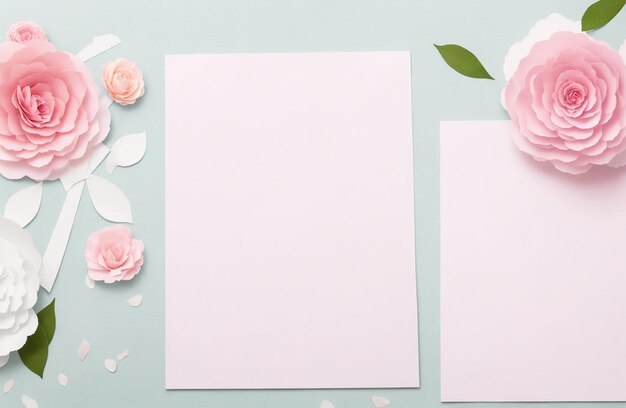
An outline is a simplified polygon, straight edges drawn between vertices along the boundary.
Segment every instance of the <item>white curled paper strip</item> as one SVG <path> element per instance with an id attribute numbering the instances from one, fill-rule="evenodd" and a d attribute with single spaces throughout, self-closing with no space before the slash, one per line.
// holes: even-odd
<path id="1" fill-rule="evenodd" d="M 4 212 L 4 217 L 18 223 L 21 227 L 25 227 L 34 219 L 38 212 L 40 207 L 42 197 L 43 183 L 40 182 L 25 188 L 15 193 L 8 200 Z"/>
<path id="2" fill-rule="evenodd" d="M 105 163 L 105 170 L 111 175 L 117 166 L 128 167 L 137 164 L 145 156 L 147 140 L 145 130 L 142 133 L 130 134 L 122 137 L 112 146 L 111 151 Z"/>
<path id="3" fill-rule="evenodd" d="M 76 54 L 77 58 L 83 61 L 86 61 L 96 56 L 121 43 L 121 41 L 116 35 L 112 34 L 103 35 L 94 37 L 92 42 L 82 50 Z"/>
<path id="4" fill-rule="evenodd" d="M 73 184 L 67 192 L 65 200 L 56 224 L 43 257 L 42 264 L 42 268 L 40 272 L 40 285 L 50 293 L 56 279 L 69 241 L 75 218 L 85 185 L 85 181 L 80 178 L 84 173 L 75 174 L 81 174 L 78 182 Z M 88 174 L 92 173 L 100 164 L 104 159 L 109 150 L 104 145 L 100 145 L 93 152 L 88 162 L 87 169 Z M 70 179 L 65 179 L 69 185 Z"/>
<path id="5" fill-rule="evenodd" d="M 127 223 L 132 223 L 132 213 L 130 204 L 125 194 L 115 185 L 109 181 L 99 176 L 92 176 L 86 181 L 93 206 L 102 217 L 112 222 Z"/>

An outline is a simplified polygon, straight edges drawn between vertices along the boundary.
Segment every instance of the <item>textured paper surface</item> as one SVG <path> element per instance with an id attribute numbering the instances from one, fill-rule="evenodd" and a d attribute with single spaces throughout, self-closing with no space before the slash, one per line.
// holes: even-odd
<path id="1" fill-rule="evenodd" d="M 314 388 L 415 387 L 419 385 L 414 241 L 410 61 L 408 52 L 380 53 L 166 56 L 166 245 L 167 249 L 166 342 L 166 388 Z"/>
<path id="2" fill-rule="evenodd" d="M 441 398 L 445 401 L 626 401 L 626 265 L 624 258 L 626 243 L 626 171 L 607 168 L 593 169 L 588 175 L 572 176 L 555 171 L 548 165 L 536 162 L 516 149 L 510 133 L 516 131 L 509 121 L 441 122 Z"/>

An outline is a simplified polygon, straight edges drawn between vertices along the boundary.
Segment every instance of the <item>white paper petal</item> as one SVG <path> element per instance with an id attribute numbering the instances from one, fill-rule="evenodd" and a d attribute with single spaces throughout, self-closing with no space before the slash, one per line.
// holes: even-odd
<path id="1" fill-rule="evenodd" d="M 38 405 L 36 401 L 32 398 L 27 395 L 23 394 L 21 400 L 25 408 L 38 408 Z"/>
<path id="2" fill-rule="evenodd" d="M 141 294 L 137 294 L 139 295 L 136 295 L 127 300 L 127 302 L 130 306 L 135 307 L 136 307 L 140 306 L 143 300 L 143 296 Z"/>
<path id="3" fill-rule="evenodd" d="M 90 350 L 90 344 L 87 340 L 83 340 L 79 345 L 78 354 L 81 361 L 84 361 L 86 357 Z"/>
<path id="4" fill-rule="evenodd" d="M 372 400 L 376 408 L 382 408 L 390 404 L 390 401 L 387 399 L 383 397 L 379 396 L 372 396 Z"/>
<path id="5" fill-rule="evenodd" d="M 84 182 L 77 183 L 67 192 L 65 200 L 42 260 L 42 267 L 40 273 L 40 283 L 43 288 L 50 292 L 58 274 L 67 246 L 84 187 Z"/>
<path id="6" fill-rule="evenodd" d="M 59 373 L 58 376 L 58 380 L 59 384 L 65 387 L 66 387 L 68 383 L 68 379 L 67 375 L 63 374 L 64 373 Z"/>
<path id="7" fill-rule="evenodd" d="M 619 154 L 607 164 L 610 167 L 614 168 L 618 168 L 626 165 L 626 151 Z"/>
<path id="8" fill-rule="evenodd" d="M 21 227 L 25 227 L 27 225 L 34 219 L 38 212 L 40 207 L 42 197 L 43 183 L 37 183 L 18 191 L 9 198 L 5 207 L 4 217 L 18 223 Z"/>
<path id="9" fill-rule="evenodd" d="M 92 42 L 82 50 L 76 54 L 76 57 L 82 61 L 86 61 L 115 46 L 121 43 L 120 39 L 116 35 L 112 34 L 103 35 L 94 37 Z"/>
<path id="10" fill-rule="evenodd" d="M 6 394 L 11 391 L 11 390 L 14 386 L 15 382 L 13 379 L 11 379 L 6 382 L 5 383 L 3 387 L 3 393 Z"/>
<path id="11" fill-rule="evenodd" d="M 112 359 L 107 359 L 104 361 L 104 365 L 107 370 L 112 373 L 115 373 L 117 369 L 117 361 Z"/>
<path id="12" fill-rule="evenodd" d="M 106 171 L 111 174 L 117 166 L 127 167 L 136 164 L 145 156 L 147 141 L 145 130 L 141 133 L 131 134 L 121 137 L 113 146 L 105 164 Z"/>
<path id="13" fill-rule="evenodd" d="M 124 359 L 129 355 L 129 351 L 128 350 L 124 350 L 124 351 L 116 356 L 116 358 L 118 361 L 122 361 Z"/>
<path id="14" fill-rule="evenodd" d="M 85 278 L 85 283 L 87 287 L 91 289 L 95 288 L 95 281 L 92 280 L 89 276 L 90 275 L 86 275 Z"/>
<path id="15" fill-rule="evenodd" d="M 102 177 L 94 176 L 87 179 L 87 184 L 93 205 L 97 212 L 104 218 L 112 222 L 128 223 L 132 223 L 132 214 L 130 204 L 125 194 L 116 186 Z"/>
<path id="16" fill-rule="evenodd" d="M 549 39 L 554 33 L 563 31 L 572 32 L 581 32 L 582 29 L 580 21 L 576 22 L 568 19 L 561 15 L 555 13 L 542 20 L 538 21 L 529 32 L 528 36 L 521 41 L 512 45 L 505 58 L 504 63 L 504 69 L 505 79 L 508 81 L 516 71 L 522 59 L 528 55 L 531 49 L 537 42 Z"/>
<path id="17" fill-rule="evenodd" d="M 325 400 L 321 402 L 320 407 L 321 408 L 334 408 L 334 404 L 329 401 Z"/>
<path id="18" fill-rule="evenodd" d="M 7 364 L 9 360 L 10 356 L 10 354 L 8 354 L 4 356 L 0 356 L 0 368 Z"/>

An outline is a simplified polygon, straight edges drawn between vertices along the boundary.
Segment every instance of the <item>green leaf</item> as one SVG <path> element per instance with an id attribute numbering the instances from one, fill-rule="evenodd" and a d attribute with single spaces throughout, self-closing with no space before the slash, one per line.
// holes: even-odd
<path id="1" fill-rule="evenodd" d="M 55 306 L 55 299 L 53 299 L 51 303 L 37 313 L 40 326 L 42 324 L 48 338 L 48 343 L 50 343 L 54 336 L 56 327 Z"/>
<path id="2" fill-rule="evenodd" d="M 480 79 L 488 79 L 493 80 L 493 78 L 486 70 L 482 64 L 475 55 L 468 50 L 458 45 L 452 44 L 439 46 L 435 44 L 435 46 L 447 64 L 456 71 L 465 76 Z"/>
<path id="3" fill-rule="evenodd" d="M 39 322 L 36 330 L 27 340 L 24 346 L 20 349 L 18 353 L 25 366 L 34 373 L 43 378 L 44 372 L 48 357 L 48 347 L 53 338 L 56 326 L 55 307 L 55 299 L 50 304 L 43 309 L 37 314 Z"/>
<path id="4" fill-rule="evenodd" d="M 584 14 L 582 20 L 582 30 L 585 31 L 595 30 L 605 25 L 613 19 L 622 9 L 626 4 L 626 0 L 599 0 L 588 8 Z"/>

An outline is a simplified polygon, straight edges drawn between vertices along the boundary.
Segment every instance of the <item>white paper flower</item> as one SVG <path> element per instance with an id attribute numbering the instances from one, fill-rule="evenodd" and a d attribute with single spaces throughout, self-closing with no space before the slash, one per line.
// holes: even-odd
<path id="1" fill-rule="evenodd" d="M 34 245 L 31 236 L 16 223 L 0 217 L 0 361 L 6 362 L 10 352 L 18 350 L 24 345 L 28 336 L 34 333 L 38 325 L 37 315 L 32 309 L 36 302 L 39 285 L 39 272 L 41 265 L 41 257 Z"/>

